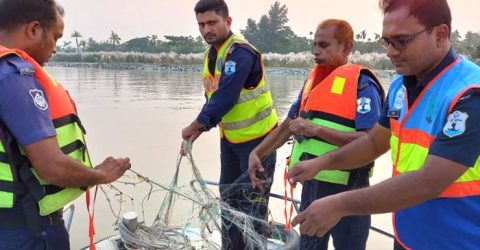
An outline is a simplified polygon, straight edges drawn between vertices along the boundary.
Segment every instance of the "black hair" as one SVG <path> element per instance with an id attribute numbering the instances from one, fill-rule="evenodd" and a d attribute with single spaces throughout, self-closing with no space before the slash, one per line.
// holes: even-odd
<path id="1" fill-rule="evenodd" d="M 35 21 L 39 21 L 43 29 L 47 29 L 51 27 L 51 25 L 57 21 L 57 13 L 62 16 L 64 15 L 64 9 L 53 0 L 0 0 L 0 30 L 10 30 L 22 25 Z"/>
<path id="2" fill-rule="evenodd" d="M 228 7 L 224 0 L 199 0 L 195 6 L 194 10 L 195 14 L 204 13 L 208 11 L 215 11 L 215 13 L 223 17 L 223 18 L 227 18 L 229 16 L 229 12 Z"/>
<path id="3" fill-rule="evenodd" d="M 384 15 L 389 12 L 393 11 L 402 7 L 409 7 L 410 15 L 418 19 L 420 23 L 427 27 L 431 27 L 443 24 L 447 24 L 450 34 L 451 32 L 451 24 L 452 20 L 450 8 L 446 0 L 380 0 L 379 4 L 382 11 Z"/>

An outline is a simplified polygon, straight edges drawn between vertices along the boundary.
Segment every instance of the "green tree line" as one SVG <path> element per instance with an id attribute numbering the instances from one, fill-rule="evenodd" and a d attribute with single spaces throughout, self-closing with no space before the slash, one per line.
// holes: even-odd
<path id="1" fill-rule="evenodd" d="M 75 45 L 70 42 L 65 42 L 57 48 L 58 51 L 63 52 L 79 53 L 84 52 L 98 52 L 102 51 L 109 52 L 113 51 L 128 52 L 163 53 L 174 52 L 179 54 L 200 53 L 204 51 L 207 45 L 200 36 L 195 37 L 189 36 L 164 36 L 162 40 L 155 34 L 143 37 L 134 38 L 122 43 L 122 39 L 116 32 L 112 31 L 108 37 L 103 41 L 95 41 L 92 37 L 82 41 L 83 36 L 80 32 L 74 31 L 70 37 L 74 39 Z M 287 24 L 289 20 L 287 6 L 277 1 L 270 8 L 268 12 L 260 17 L 258 21 L 251 18 L 247 19 L 247 24 L 245 28 L 240 30 L 240 33 L 263 53 L 276 53 L 281 54 L 305 52 L 311 50 L 313 32 L 310 32 L 310 38 L 296 35 Z M 457 29 L 456 30 L 451 33 L 451 38 L 453 46 L 458 53 L 480 62 L 480 32 L 476 32 L 468 31 L 463 38 Z M 355 42 L 354 51 L 358 51 L 362 54 L 369 53 L 384 53 L 385 51 L 379 43 L 381 37 L 378 33 L 368 34 L 365 29 L 355 34 Z"/>
<path id="2" fill-rule="evenodd" d="M 74 52 L 78 53 L 85 52 L 101 52 L 99 51 L 108 52 L 116 51 L 125 52 L 141 52 L 152 53 L 173 52 L 181 54 L 196 53 L 202 52 L 206 48 L 201 37 L 194 38 L 190 36 L 164 36 L 164 40 L 160 40 L 157 35 L 146 36 L 144 37 L 134 38 L 123 43 L 121 43 L 122 39 L 116 32 L 112 31 L 109 37 L 103 41 L 97 41 L 92 38 L 88 38 L 87 40 L 78 40 L 83 37 L 81 33 L 75 30 L 70 36 L 75 39 L 75 46 L 74 48 L 71 42 L 64 42 L 63 45 L 57 46 L 57 50 L 60 52 Z"/>

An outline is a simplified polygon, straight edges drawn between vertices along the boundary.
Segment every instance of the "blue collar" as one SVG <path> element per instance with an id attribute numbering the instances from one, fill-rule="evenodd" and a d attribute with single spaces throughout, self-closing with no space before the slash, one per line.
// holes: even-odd
<path id="1" fill-rule="evenodd" d="M 444 69 L 449 65 L 454 62 L 457 58 L 457 54 L 452 47 L 449 52 L 447 54 L 442 60 L 440 64 L 432 71 L 428 74 L 426 78 L 422 80 L 422 82 L 417 86 L 416 77 L 414 76 L 404 76 L 404 83 L 407 88 L 412 87 L 417 87 L 423 89 L 426 85 Z"/>

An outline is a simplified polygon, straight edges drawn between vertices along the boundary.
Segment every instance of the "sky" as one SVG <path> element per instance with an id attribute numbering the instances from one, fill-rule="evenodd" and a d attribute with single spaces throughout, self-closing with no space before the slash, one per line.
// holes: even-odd
<path id="1" fill-rule="evenodd" d="M 74 30 L 81 33 L 84 39 L 91 37 L 98 41 L 107 40 L 112 30 L 118 34 L 124 42 L 136 37 L 142 37 L 155 34 L 160 38 L 166 35 L 183 35 L 197 37 L 199 33 L 193 9 L 197 0 L 56 0 L 66 9 L 64 37 L 61 41 L 73 41 L 71 35 Z M 344 19 L 350 22 L 356 34 L 365 29 L 371 38 L 375 32 L 381 34 L 382 15 L 378 8 L 378 0 L 279 0 L 280 4 L 285 4 L 288 8 L 288 18 L 291 20 L 287 23 L 297 35 L 309 37 L 309 33 L 315 30 L 316 25 L 322 20 L 330 18 Z M 262 15 L 266 14 L 275 0 L 226 0 L 233 20 L 232 31 L 236 33 L 245 28 L 248 17 L 258 21 Z M 458 29 L 462 35 L 468 31 L 480 32 L 480 23 L 478 16 L 480 5 L 480 0 L 448 0 L 452 11 L 452 30 Z"/>

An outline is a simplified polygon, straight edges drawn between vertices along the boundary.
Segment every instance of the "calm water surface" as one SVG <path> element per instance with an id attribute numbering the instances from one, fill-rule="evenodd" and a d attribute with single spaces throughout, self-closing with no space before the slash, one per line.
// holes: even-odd
<path id="1" fill-rule="evenodd" d="M 195 118 L 204 102 L 199 73 L 170 72 L 127 71 L 78 68 L 47 67 L 47 70 L 68 89 L 71 95 L 76 101 L 79 113 L 87 130 L 87 139 L 94 166 L 110 155 L 117 157 L 130 157 L 133 169 L 162 184 L 169 184 L 174 173 L 178 151 L 181 141 L 181 129 Z M 217 129 L 203 134 L 195 143 L 192 153 L 205 179 L 219 180 L 219 142 Z M 267 75 L 267 79 L 270 84 L 275 105 L 281 119 L 285 117 L 291 103 L 296 97 L 303 83 L 304 76 L 289 76 Z M 84 197 L 75 201 L 76 209 L 71 230 L 70 229 L 72 249 L 78 249 L 88 244 L 88 219 Z M 99 192 L 95 209 L 97 240 L 113 234 L 115 219 L 103 193 Z M 273 189 L 277 193 L 283 193 L 283 165 L 290 149 L 286 145 L 278 151 L 277 167 Z M 376 183 L 391 176 L 391 162 L 386 155 L 378 159 L 372 183 Z M 367 249 L 392 249 L 392 240 L 371 231 Z M 372 224 L 391 233 L 391 215 L 375 215 Z M 273 201 L 270 206 L 274 218 L 279 222 L 283 222 L 283 202 Z M 144 191 L 130 187 L 128 190 L 133 198 L 142 199 L 145 195 Z M 135 210 L 140 213 L 140 207 L 127 204 L 121 209 Z M 146 213 L 153 214 L 158 211 L 158 206 L 153 205 Z M 295 196 L 300 197 L 300 188 L 297 188 Z"/>

